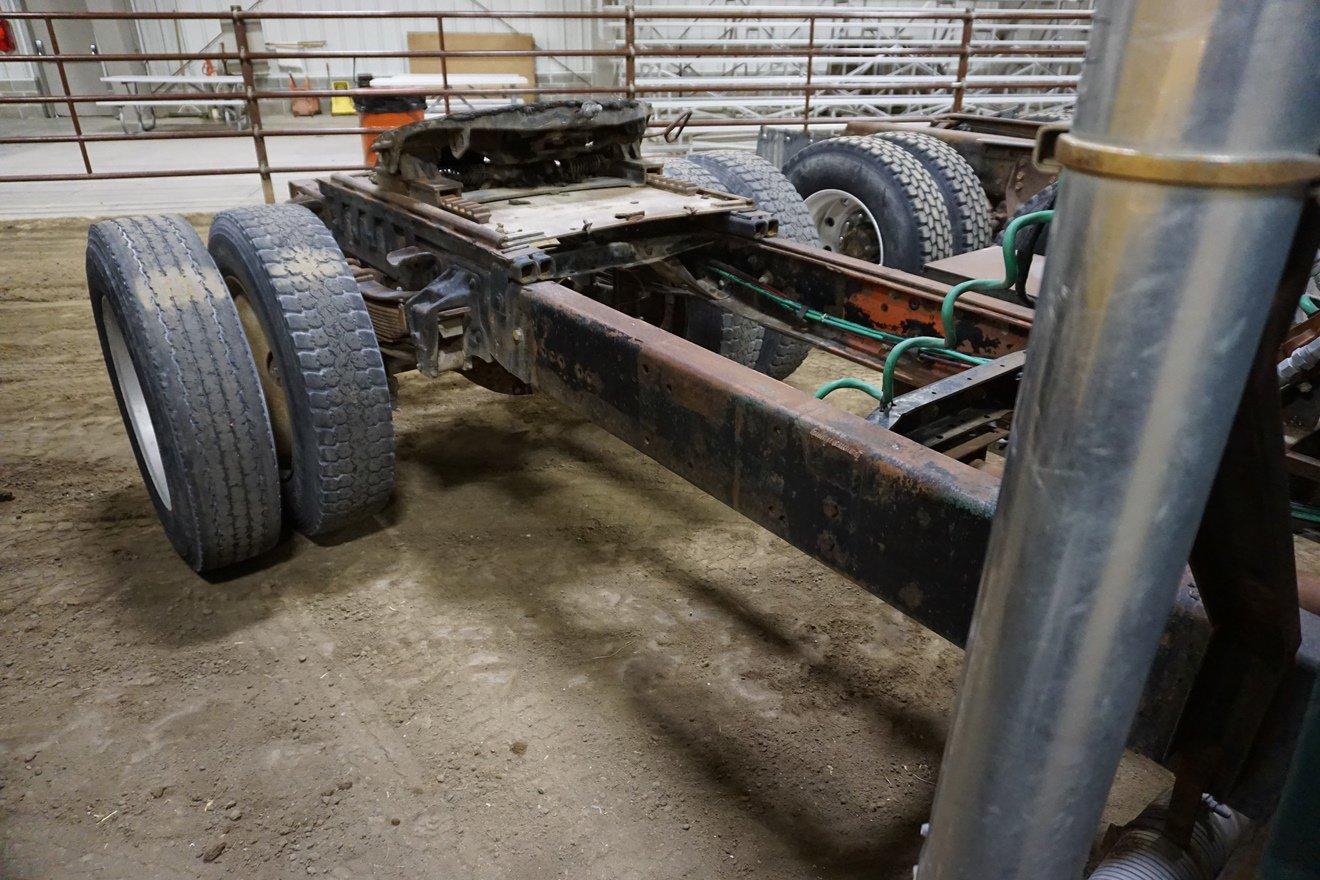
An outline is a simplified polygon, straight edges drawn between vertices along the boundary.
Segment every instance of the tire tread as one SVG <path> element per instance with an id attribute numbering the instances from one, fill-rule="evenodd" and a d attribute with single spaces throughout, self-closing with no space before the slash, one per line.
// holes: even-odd
<path id="1" fill-rule="evenodd" d="M 755 154 L 731 150 L 717 150 L 691 154 L 690 160 L 711 172 L 725 191 L 753 199 L 759 208 L 775 215 L 778 220 L 780 238 L 819 247 L 820 239 L 810 214 L 801 196 L 780 170 L 767 160 Z M 811 352 L 812 346 L 808 343 L 766 328 L 755 368 L 781 381 L 792 374 Z"/>
<path id="2" fill-rule="evenodd" d="M 785 167 L 789 180 L 793 180 L 793 169 L 823 152 L 838 151 L 859 157 L 869 168 L 892 179 L 903 193 L 907 208 L 916 222 L 920 245 L 920 260 L 923 265 L 952 255 L 953 237 L 947 208 L 936 181 L 914 156 L 897 144 L 870 136 L 842 136 L 818 142 L 806 147 L 795 154 Z"/>
<path id="3" fill-rule="evenodd" d="M 727 311 L 692 300 L 689 304 L 689 323 L 702 325 L 700 336 L 717 341 L 716 353 L 744 366 L 755 369 L 764 343 L 765 329 L 759 323 Z M 710 170 L 688 158 L 671 158 L 665 160 L 663 175 L 706 189 L 727 191 L 720 181 Z"/>
<path id="4" fill-rule="evenodd" d="M 88 273 L 92 296 L 117 296 L 121 322 L 134 322 L 136 334 L 124 329 L 126 345 L 135 335 L 151 341 L 130 354 L 148 361 L 149 375 L 139 368 L 139 380 L 162 391 L 156 398 L 164 410 L 163 423 L 152 423 L 158 435 L 167 434 L 183 465 L 183 474 L 166 475 L 172 493 L 187 492 L 187 502 L 159 510 L 178 552 L 198 571 L 217 569 L 258 555 L 278 543 L 280 532 L 278 472 L 264 401 L 239 320 L 221 278 L 195 231 L 179 216 L 117 218 L 96 223 L 89 230 Z M 189 521 L 181 522 L 177 515 L 182 508 L 189 512 Z M 102 278 L 118 291 L 100 290 Z"/>
<path id="5" fill-rule="evenodd" d="M 962 253 L 987 247 L 992 243 L 993 227 L 990 204 L 980 181 L 971 165 L 949 144 L 930 134 L 914 132 L 881 132 L 876 137 L 898 144 L 912 154 L 932 176 L 940 188 L 949 211 L 954 253 Z"/>
<path id="6" fill-rule="evenodd" d="M 299 205 L 286 204 L 242 208 L 221 212 L 212 223 L 211 237 L 224 236 L 237 246 L 249 244 L 273 288 L 288 339 L 292 342 L 309 405 L 310 425 L 293 424 L 294 432 L 313 430 L 316 462 L 295 463 L 290 508 L 299 531 L 312 536 L 329 533 L 382 509 L 388 501 L 394 485 L 395 443 L 386 373 L 371 321 L 356 282 L 332 234 L 312 212 Z"/>

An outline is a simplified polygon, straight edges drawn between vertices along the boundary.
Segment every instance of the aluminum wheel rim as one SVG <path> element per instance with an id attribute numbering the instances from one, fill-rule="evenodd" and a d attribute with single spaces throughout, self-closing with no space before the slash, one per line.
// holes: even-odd
<path id="1" fill-rule="evenodd" d="M 824 189 L 807 196 L 805 201 L 821 240 L 823 249 L 883 264 L 884 254 L 884 243 L 878 224 L 869 209 L 851 193 L 836 189 Z M 860 227 L 874 236 L 875 247 L 857 248 L 849 238 Z"/>
<path id="2" fill-rule="evenodd" d="M 107 298 L 103 297 L 101 303 L 102 320 L 110 354 L 110 365 L 120 392 L 132 431 L 149 479 L 159 499 L 166 509 L 172 509 L 171 497 L 167 482 L 159 441 L 136 370 L 118 320 Z"/>

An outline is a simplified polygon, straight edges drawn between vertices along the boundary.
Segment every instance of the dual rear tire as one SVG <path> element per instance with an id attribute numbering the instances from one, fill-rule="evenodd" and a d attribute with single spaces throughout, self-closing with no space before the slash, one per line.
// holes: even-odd
<path id="1" fill-rule="evenodd" d="M 733 150 L 716 150 L 665 161 L 664 174 L 707 189 L 726 192 L 753 200 L 758 208 L 774 215 L 779 221 L 779 236 L 792 241 L 819 246 L 820 241 L 810 214 L 801 197 L 782 172 L 762 157 Z M 741 364 L 781 380 L 792 374 L 810 353 L 811 345 L 765 327 L 751 320 L 722 310 L 705 302 L 693 300 L 689 304 L 685 333 L 686 338 Z"/>
<path id="2" fill-rule="evenodd" d="M 303 533 L 317 538 L 376 512 L 387 502 L 393 481 L 394 444 L 385 371 L 366 310 L 341 252 L 319 220 L 303 207 L 284 205 L 223 212 L 212 225 L 210 253 L 187 221 L 177 216 L 124 218 L 97 222 L 89 231 L 86 265 L 93 312 L 115 395 L 152 502 L 175 551 L 196 571 L 214 571 L 260 555 L 278 544 L 286 520 Z"/>
<path id="3" fill-rule="evenodd" d="M 346 260 L 326 227 L 305 207 L 287 204 L 230 210 L 217 215 L 210 229 L 209 250 L 239 311 L 262 384 L 279 457 L 285 506 L 297 530 L 312 537 L 329 534 L 381 509 L 390 497 L 394 471 L 394 440 L 386 373 L 370 318 Z"/>
<path id="4" fill-rule="evenodd" d="M 891 132 L 873 136 L 847 136 L 821 141 L 798 151 L 785 166 L 784 172 L 805 201 L 826 250 L 918 274 L 930 262 L 991 244 L 991 208 L 973 169 L 952 147 L 935 137 L 918 132 Z"/>

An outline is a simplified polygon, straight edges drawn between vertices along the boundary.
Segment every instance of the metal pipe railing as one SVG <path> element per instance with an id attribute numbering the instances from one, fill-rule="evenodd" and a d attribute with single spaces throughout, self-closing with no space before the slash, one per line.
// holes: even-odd
<path id="1" fill-rule="evenodd" d="M 149 179 L 164 177 L 182 177 L 244 175 L 258 175 L 263 172 L 260 166 L 238 166 L 230 167 L 183 169 L 172 170 L 163 174 L 158 171 L 131 171 L 97 172 L 86 174 L 62 174 L 58 173 L 25 175 L 21 179 L 28 182 L 63 182 L 83 180 Z M 266 166 L 267 175 L 293 173 L 315 173 L 368 170 L 366 165 L 293 165 L 289 166 Z M 7 178 L 0 178 L 2 183 Z"/>
<path id="2" fill-rule="evenodd" d="M 945 43 L 927 48 L 910 44 L 899 47 L 816 46 L 814 52 L 789 50 L 798 42 L 786 40 L 776 48 L 756 49 L 743 44 L 730 47 L 695 47 L 684 50 L 636 48 L 635 57 L 660 59 L 765 57 L 787 60 L 805 59 L 810 55 L 820 56 L 820 49 L 828 49 L 828 55 L 867 58 L 875 56 L 957 58 L 962 54 L 959 43 Z M 560 50 L 538 49 L 412 50 L 300 50 L 253 52 L 247 56 L 253 60 L 310 59 L 350 59 L 563 58 L 627 57 L 627 49 Z M 203 52 L 199 53 L 76 53 L 59 55 L 11 54 L 3 56 L 0 62 L 48 62 L 85 63 L 164 61 L 239 61 L 238 52 Z M 1024 47 L 1020 45 L 982 46 L 972 44 L 967 47 L 967 54 L 974 57 L 1025 55 L 1042 59 L 1084 56 L 1084 47 Z M 800 41 L 804 49 L 811 48 L 806 41 Z"/>
<path id="3" fill-rule="evenodd" d="M 844 8 L 823 10 L 817 7 L 734 8 L 724 7 L 711 9 L 654 7 L 647 9 L 637 17 L 652 20 L 677 19 L 708 20 L 770 20 L 781 19 L 804 20 L 811 18 L 830 20 L 931 20 L 956 21 L 962 18 L 962 9 L 945 11 L 927 8 Z M 33 19 L 48 20 L 228 20 L 231 16 L 230 11 L 141 11 L 119 12 L 59 11 L 6 11 L 5 18 L 14 20 Z M 433 8 L 421 10 L 301 10 L 289 11 L 243 10 L 240 17 L 251 20 L 344 19 L 434 19 L 437 11 Z M 629 15 L 625 8 L 617 11 L 525 10 L 455 10 L 443 12 L 446 19 L 528 19 L 625 21 Z M 974 17 L 979 21 L 1089 21 L 1095 17 L 1092 10 L 977 10 Z"/>
<path id="4" fill-rule="evenodd" d="M 1320 142 L 1320 68 L 1313 61 L 1320 42 L 1320 4 L 1306 0 L 1111 0 L 1095 30 L 1071 135 L 1060 139 L 1062 176 L 1043 290 L 1039 298 L 958 700 L 938 784 L 931 827 L 917 876 L 921 880 L 1070 880 L 1080 877 L 1203 511 L 1303 206 Z"/>
<path id="5" fill-rule="evenodd" d="M 92 171 L 92 166 L 89 154 L 85 142 L 81 140 L 83 133 L 75 102 L 69 98 L 71 90 L 66 67 L 62 61 L 57 61 L 58 75 L 65 98 L 65 103 L 69 112 L 72 126 L 76 135 L 80 138 L 78 145 L 85 170 L 89 175 Z M 54 56 L 58 58 L 60 54 L 60 50 L 55 28 L 51 19 L 46 19 L 44 22 Z"/>
<path id="6" fill-rule="evenodd" d="M 513 97 L 555 95 L 602 95 L 690 93 L 709 92 L 782 94 L 786 93 L 837 91 L 846 87 L 836 83 L 792 86 L 781 84 L 727 85 L 691 84 L 676 79 L 673 84 L 628 87 L 566 86 L 446 89 L 441 88 L 291 89 L 259 90 L 254 87 L 234 95 L 255 100 L 288 99 L 299 97 L 443 97 Z M 876 87 L 889 92 L 930 92 L 956 90 L 993 90 L 1008 91 L 1077 86 L 1078 76 L 1069 76 L 1025 83 L 1010 79 L 971 80 L 963 81 L 953 78 L 931 82 L 905 82 L 897 80 Z M 53 96 L 0 96 L 0 104 L 70 104 L 93 103 L 107 100 L 107 94 L 55 95 Z M 150 100 L 183 104 L 196 103 L 200 97 L 198 92 L 151 93 Z"/>
<path id="7" fill-rule="evenodd" d="M 449 113 L 453 99 L 474 97 L 506 99 L 580 95 L 644 97 L 694 95 L 728 96 L 731 107 L 739 104 L 739 96 L 760 96 L 760 106 L 776 112 L 752 116 L 749 104 L 736 116 L 693 119 L 687 126 L 693 129 L 758 125 L 839 125 L 871 116 L 824 115 L 846 109 L 832 93 L 855 99 L 845 102 L 850 108 L 942 102 L 961 110 L 971 92 L 994 98 L 999 93 L 1035 94 L 1055 102 L 1076 86 L 1076 76 L 1033 77 L 979 76 L 970 73 L 972 58 L 991 62 L 997 57 L 1024 57 L 1042 62 L 1080 56 L 1080 45 L 1030 45 L 1030 40 L 994 41 L 975 36 L 977 29 L 1025 25 L 1089 27 L 1091 11 L 935 9 L 695 8 L 610 9 L 587 11 L 509 10 L 457 10 L 437 14 L 435 10 L 244 10 L 235 6 L 224 12 L 140 11 L 125 12 L 29 11 L 5 12 L 6 19 L 42 21 L 51 37 L 51 54 L 6 55 L 4 61 L 55 64 L 63 94 L 0 95 L 0 105 L 32 105 L 67 108 L 74 133 L 0 137 L 0 145 L 77 143 L 84 172 L 0 175 L 0 183 L 258 173 L 267 199 L 273 200 L 272 169 L 266 155 L 266 138 L 358 135 L 375 131 L 357 126 L 271 129 L 261 125 L 262 102 L 303 97 L 415 96 L 442 99 Z M 85 133 L 79 106 L 115 99 L 111 94 L 73 94 L 69 84 L 67 64 L 153 61 L 234 63 L 243 75 L 243 88 L 232 96 L 244 102 L 250 127 L 245 131 L 144 132 L 140 134 Z M 433 22 L 439 38 L 439 49 L 254 51 L 249 44 L 248 23 L 256 20 L 413 19 Z M 62 53 L 55 39 L 54 21 L 229 21 L 238 44 L 233 51 L 172 52 Z M 259 89 L 255 63 L 281 59 L 437 59 L 444 80 L 440 89 Z M 258 161 L 254 172 L 225 169 L 165 169 L 137 172 L 96 172 L 88 144 L 126 141 L 237 138 L 251 139 Z M 611 48 L 450 50 L 444 41 L 446 20 L 596 20 L 620 29 Z M 564 85 L 457 89 L 449 82 L 450 62 L 457 58 L 621 59 L 621 83 L 613 86 Z M 638 62 L 688 61 L 694 59 L 781 61 L 803 67 L 796 83 L 664 82 L 638 75 Z M 787 38 L 768 46 L 733 43 L 677 47 L 662 40 L 637 36 L 641 24 L 677 21 L 717 25 L 761 20 L 785 27 L 806 26 L 806 39 Z M 864 36 L 819 41 L 818 22 L 870 24 L 908 22 L 955 28 L 958 39 L 883 40 L 901 45 L 870 45 Z M 842 58 L 892 65 L 889 57 L 957 64 L 955 76 L 902 77 L 869 74 L 852 82 L 846 77 L 816 78 L 816 64 Z M 198 101 L 197 92 L 166 92 L 141 96 L 152 101 L 183 105 Z M 673 120 L 659 117 L 654 126 L 663 128 Z M 904 99 L 905 94 L 931 98 Z M 709 110 L 709 98 L 698 101 Z"/>

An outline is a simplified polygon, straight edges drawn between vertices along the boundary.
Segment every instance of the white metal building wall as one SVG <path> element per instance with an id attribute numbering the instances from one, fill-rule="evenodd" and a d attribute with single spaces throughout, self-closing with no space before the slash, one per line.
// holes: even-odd
<path id="1" fill-rule="evenodd" d="M 35 65 L 27 62 L 8 62 L 0 61 L 0 90 L 15 89 L 30 90 L 37 79 Z M 33 50 L 26 22 L 10 21 L 17 48 L 17 54 L 32 54 Z M 0 0 L 0 19 L 4 12 L 20 11 L 19 0 Z"/>
<path id="2" fill-rule="evenodd" d="M 329 20 L 265 20 L 261 22 L 264 39 L 269 42 L 322 41 L 332 50 L 406 48 L 407 31 L 435 31 L 434 18 L 419 19 Z M 517 20 L 453 19 L 445 21 L 446 32 L 520 32 L 532 34 L 538 48 L 587 48 L 592 46 L 594 22 L 579 20 Z M 143 22 L 140 30 L 144 52 L 196 52 L 220 39 L 218 23 L 207 21 L 180 21 L 177 34 L 174 22 Z M 268 0 L 245 4 L 245 8 L 269 11 L 381 9 L 414 10 L 431 5 L 417 0 L 376 0 L 367 4 L 361 0 Z M 537 59 L 538 75 L 561 81 L 568 75 L 586 82 L 592 68 L 589 58 L 560 62 L 550 59 Z M 131 0 L 138 11 L 206 11 L 216 9 L 216 0 Z M 408 72 L 408 59 L 365 59 L 357 62 L 356 71 L 382 74 Z M 487 3 L 477 0 L 450 0 L 436 11 L 482 11 L 519 6 L 509 0 Z M 592 7 L 593 0 L 525 0 L 527 8 L 540 8 L 549 11 L 575 11 Z M 355 73 L 352 59 L 330 59 L 330 76 L 343 79 Z M 317 78 L 325 77 L 327 61 L 309 60 L 308 74 Z M 155 62 L 153 72 L 173 72 L 171 64 Z"/>
<path id="3" fill-rule="evenodd" d="M 262 32 L 267 41 L 324 40 L 331 49 L 404 48 L 409 30 L 433 30 L 436 21 L 428 19 L 329 20 L 314 19 L 262 21 Z M 802 22 L 712 22 L 652 21 L 638 27 L 639 45 L 678 49 L 706 38 L 775 46 L 806 34 Z M 447 31 L 517 31 L 532 34 L 538 48 L 585 48 L 622 45 L 622 26 L 586 20 L 447 20 Z M 680 63 L 655 59 L 638 59 L 638 76 L 649 80 L 694 77 L 774 76 L 801 77 L 806 68 L 800 59 L 727 60 L 706 58 Z M 219 21 L 139 21 L 135 23 L 144 52 L 196 52 L 216 48 L 222 37 Z M 759 6 L 793 7 L 820 10 L 823 4 L 808 5 L 802 0 L 624 0 L 523 0 L 524 7 L 564 12 L 617 7 L 632 3 L 641 11 L 657 7 L 707 9 L 725 4 L 743 9 Z M 829 26 L 817 28 L 818 41 L 864 35 L 878 46 L 899 45 L 905 36 L 915 39 L 952 35 L 949 25 L 876 23 L 875 27 L 853 22 Z M 620 64 L 616 59 L 537 59 L 538 76 L 543 84 L 596 81 L 602 85 L 618 80 Z M 1054 44 L 1062 40 L 1085 40 L 1086 24 L 1046 22 L 1030 27 L 983 23 L 977 26 L 976 40 L 1008 38 Z M 247 8 L 275 11 L 290 10 L 414 9 L 429 5 L 416 0 L 247 0 Z M 1080 57 L 1022 64 L 1012 59 L 975 58 L 971 75 L 1073 74 L 1080 71 Z M 1027 9 L 1086 9 L 1093 0 L 975 0 L 976 8 Z M 961 8 L 968 0 L 835 0 L 834 7 Z M 137 11 L 213 11 L 224 6 L 224 0 L 129 0 Z M 908 75 L 947 73 L 948 63 L 918 61 L 895 65 L 874 65 L 861 73 Z M 33 64 L 0 61 L 0 88 L 32 88 Z M 386 74 L 408 71 L 407 59 L 369 59 L 356 62 L 356 71 Z M 518 6 L 516 0 L 449 0 L 442 9 L 487 11 Z M 332 59 L 327 69 L 335 79 L 349 79 L 355 71 L 352 59 Z M 327 61 L 309 60 L 306 72 L 318 81 L 326 76 Z M 174 73 L 180 68 L 176 62 L 151 62 L 151 73 Z M 31 52 L 26 27 L 18 26 L 20 51 Z M 727 108 L 711 107 L 715 114 L 742 112 L 732 95 Z M 785 108 L 800 106 L 801 97 L 787 87 Z M 0 10 L 16 11 L 20 0 L 0 0 Z M 815 76 L 826 74 L 825 62 L 818 60 Z M 704 95 L 705 102 L 721 97 L 714 92 Z"/>

